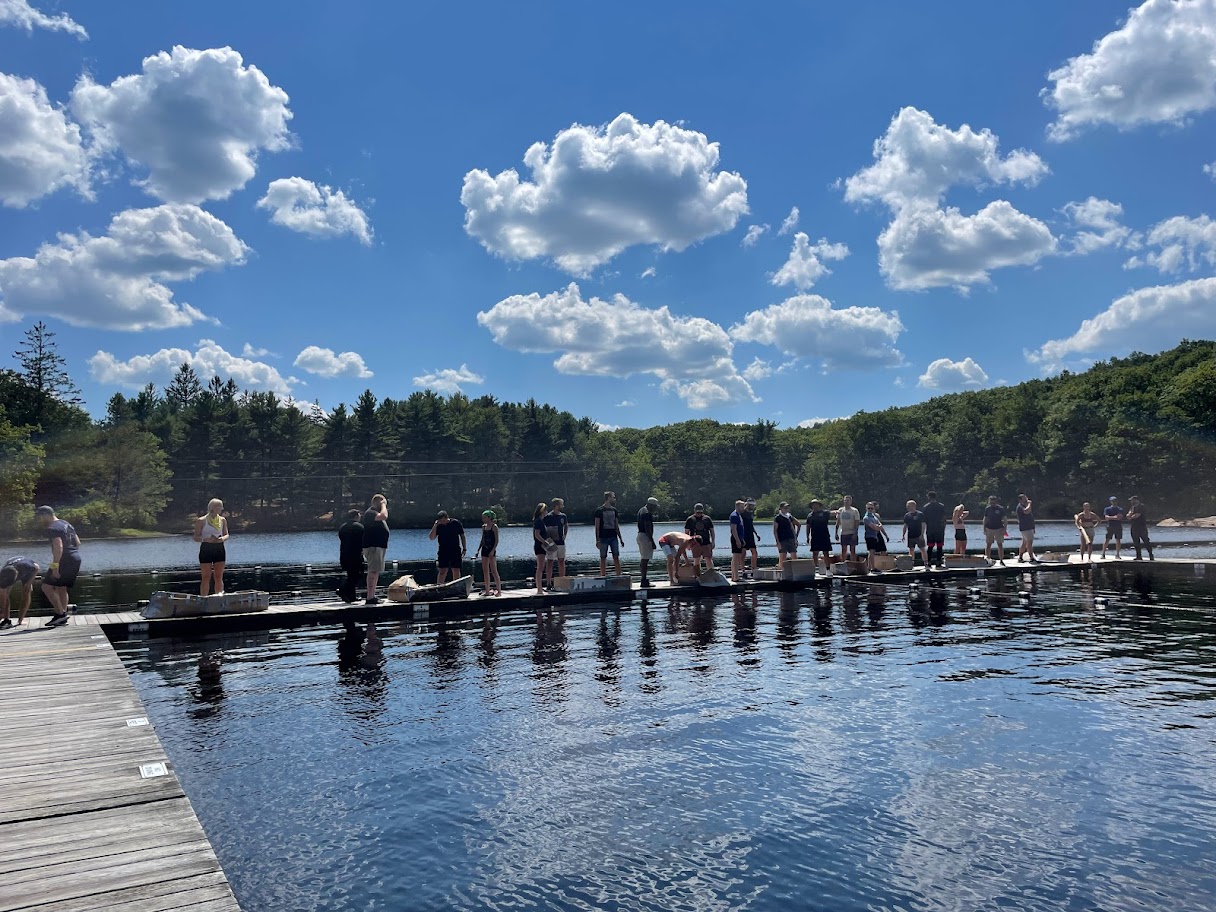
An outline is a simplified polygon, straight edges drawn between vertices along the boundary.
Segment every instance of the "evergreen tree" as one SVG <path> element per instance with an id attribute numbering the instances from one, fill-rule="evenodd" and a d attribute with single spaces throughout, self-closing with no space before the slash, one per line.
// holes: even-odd
<path id="1" fill-rule="evenodd" d="M 172 410 L 176 411 L 188 408 L 196 401 L 202 390 L 200 379 L 190 364 L 183 362 L 178 369 L 166 390 L 165 396 Z"/>
<path id="2" fill-rule="evenodd" d="M 29 386 L 39 393 L 49 396 L 61 402 L 73 405 L 81 405 L 81 392 L 67 372 L 65 359 L 58 353 L 54 332 L 50 330 L 40 321 L 24 333 L 25 341 L 20 344 L 14 354 L 21 366 L 21 375 Z"/>

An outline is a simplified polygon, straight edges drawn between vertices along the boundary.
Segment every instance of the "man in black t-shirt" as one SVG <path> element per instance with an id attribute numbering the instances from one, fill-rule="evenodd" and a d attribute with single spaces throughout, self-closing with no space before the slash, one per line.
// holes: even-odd
<path id="1" fill-rule="evenodd" d="M 71 524 L 58 518 L 51 506 L 39 506 L 35 512 L 37 518 L 43 525 L 51 545 L 52 556 L 41 586 L 41 591 L 55 614 L 45 626 L 52 627 L 63 626 L 68 622 L 68 592 L 75 584 L 81 565 L 79 552 L 80 538 Z"/>
<path id="2" fill-rule="evenodd" d="M 1136 560 L 1142 560 L 1142 548 L 1147 550 L 1149 560 L 1154 561 L 1152 544 L 1149 538 L 1146 512 L 1144 506 L 1138 497 L 1132 496 L 1126 515 L 1133 546 L 1135 550 Z"/>
<path id="3" fill-rule="evenodd" d="M 983 526 L 985 538 L 985 557 L 991 560 L 990 552 L 994 543 L 996 546 L 999 564 L 1004 565 L 1003 542 L 1006 533 L 1007 517 L 1006 509 L 1000 505 L 996 496 L 990 496 L 984 512 Z"/>
<path id="4" fill-rule="evenodd" d="M 380 604 L 376 594 L 379 576 L 385 569 L 386 556 L 390 534 L 388 523 L 389 510 L 386 499 L 383 494 L 377 493 L 372 499 L 369 508 L 363 513 L 363 556 L 368 566 L 367 579 L 366 604 L 371 605 Z"/>
<path id="5" fill-rule="evenodd" d="M 706 572 L 714 570 L 712 557 L 715 541 L 714 523 L 704 511 L 704 506 L 699 503 L 694 506 L 694 513 L 686 519 L 685 530 L 693 539 L 692 550 L 694 567 L 697 574 L 701 573 L 701 561 L 704 560 Z"/>
<path id="6" fill-rule="evenodd" d="M 928 562 L 938 567 L 943 566 L 943 557 L 946 527 L 949 513 L 944 504 L 940 503 L 936 492 L 931 490 L 928 494 L 928 502 L 921 508 L 925 521 L 925 527 L 928 552 Z"/>
<path id="7" fill-rule="evenodd" d="M 338 531 L 340 546 L 340 566 L 346 574 L 346 579 L 342 587 L 337 590 L 339 597 L 345 602 L 349 604 L 356 600 L 359 581 L 366 572 L 363 556 L 363 541 L 364 527 L 359 520 L 360 514 L 358 510 L 353 509 L 347 512 L 347 518 Z"/>
<path id="8" fill-rule="evenodd" d="M 654 537 L 654 512 L 659 506 L 658 498 L 650 497 L 647 502 L 637 513 L 637 529 L 636 542 L 638 546 L 640 558 L 641 587 L 649 587 L 648 572 L 649 564 L 657 547 Z"/>
<path id="9" fill-rule="evenodd" d="M 597 545 L 600 556 L 600 577 L 606 576 L 607 562 L 607 553 L 611 550 L 614 562 L 615 576 L 621 576 L 621 566 L 619 548 L 624 542 L 621 530 L 619 513 L 616 508 L 616 496 L 614 492 L 605 492 L 603 504 L 594 511 L 593 518 Z"/>
<path id="10" fill-rule="evenodd" d="M 40 569 L 37 563 L 25 557 L 17 557 L 7 560 L 0 570 L 0 629 L 7 629 L 13 626 L 10 615 L 9 591 L 20 583 L 22 600 L 17 625 L 24 624 L 31 600 L 33 581 Z"/>
<path id="11" fill-rule="evenodd" d="M 429 534 L 429 538 L 438 542 L 437 564 L 438 568 L 437 585 L 443 585 L 450 570 L 453 582 L 461 576 L 463 560 L 467 550 L 465 531 L 459 520 L 450 518 L 447 512 L 440 510 Z"/>

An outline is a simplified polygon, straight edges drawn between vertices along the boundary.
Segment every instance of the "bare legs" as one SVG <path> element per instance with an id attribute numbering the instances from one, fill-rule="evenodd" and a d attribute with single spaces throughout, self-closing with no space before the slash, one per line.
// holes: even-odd
<path id="1" fill-rule="evenodd" d="M 543 595 L 543 584 L 545 568 L 547 562 L 545 554 L 536 555 L 536 568 L 535 572 L 536 592 L 537 595 Z M 602 566 L 604 562 L 602 558 L 601 562 Z"/>
<path id="2" fill-rule="evenodd" d="M 226 564 L 222 561 L 208 564 L 200 564 L 201 579 L 200 590 L 200 595 L 207 596 L 214 588 L 214 594 L 224 594 L 223 576 Z M 211 586 L 214 579 L 214 587 Z"/>
<path id="3" fill-rule="evenodd" d="M 482 556 L 484 595 L 500 595 L 502 587 L 498 569 L 495 551 Z M 492 578 L 494 585 L 490 586 Z"/>

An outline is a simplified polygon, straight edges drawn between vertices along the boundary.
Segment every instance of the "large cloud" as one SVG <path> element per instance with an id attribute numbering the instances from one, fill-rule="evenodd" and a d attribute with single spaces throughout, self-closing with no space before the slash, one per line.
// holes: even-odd
<path id="1" fill-rule="evenodd" d="M 6 206 L 19 208 L 62 187 L 71 186 L 88 196 L 88 160 L 82 145 L 79 127 L 67 120 L 62 110 L 50 104 L 45 89 L 35 81 L 0 73 L 0 203 Z"/>
<path id="2" fill-rule="evenodd" d="M 476 316 L 479 323 L 490 331 L 496 343 L 517 352 L 560 353 L 554 364 L 561 374 L 619 377 L 648 373 L 660 379 L 663 390 L 677 393 L 691 408 L 698 409 L 757 400 L 748 382 L 740 375 L 734 363 L 732 341 L 722 326 L 700 317 L 675 317 L 665 306 L 651 311 L 618 294 L 608 301 L 595 298 L 583 299 L 578 285 L 571 283 L 566 289 L 543 296 L 536 293 L 509 297 Z"/>
<path id="3" fill-rule="evenodd" d="M 255 67 L 244 65 L 241 55 L 230 48 L 198 50 L 179 47 L 144 59 L 142 74 L 121 77 L 108 86 L 96 84 L 86 76 L 75 87 L 70 104 L 75 115 L 90 131 L 96 152 L 120 152 L 129 161 L 149 169 L 142 186 L 165 201 L 190 202 L 226 198 L 254 177 L 259 150 L 279 151 L 290 144 L 288 96 Z"/>
<path id="4" fill-rule="evenodd" d="M 1070 361 L 1094 355 L 1107 356 L 1116 352 L 1129 350 L 1154 351 L 1171 347 L 1184 338 L 1212 338 L 1216 333 L 1216 278 L 1203 278 L 1176 284 L 1139 289 L 1115 300 L 1106 311 L 1083 322 L 1078 330 L 1069 337 L 1048 341 L 1036 352 L 1028 352 L 1028 358 L 1049 368 L 1057 368 Z"/>
<path id="5" fill-rule="evenodd" d="M 990 270 L 1010 266 L 1032 264 L 1056 250 L 1056 240 L 1044 223 L 1020 212 L 1006 201 L 997 200 L 970 217 L 953 208 L 909 207 L 900 210 L 878 239 L 880 269 L 891 287 L 902 290 L 921 290 L 933 287 L 955 286 L 961 289 L 988 282 Z"/>
<path id="6" fill-rule="evenodd" d="M 960 361 L 953 361 L 948 358 L 940 358 L 932 362 L 918 380 L 918 387 L 946 391 L 955 391 L 981 388 L 987 385 L 989 377 L 979 364 L 969 356 Z"/>
<path id="7" fill-rule="evenodd" d="M 1140 237 L 1130 229 L 1122 224 L 1123 208 L 1120 204 L 1092 196 L 1081 202 L 1070 202 L 1061 209 L 1077 229 L 1077 233 L 1070 239 L 1070 253 L 1084 255 L 1109 247 L 1135 249 L 1140 245 Z"/>
<path id="8" fill-rule="evenodd" d="M 735 340 L 769 345 L 777 348 L 787 355 L 818 360 L 826 371 L 862 369 L 902 364 L 903 356 L 894 345 L 904 328 L 897 312 L 887 312 L 875 307 L 851 307 L 836 309 L 829 300 L 817 295 L 797 295 L 777 304 L 746 314 L 742 323 L 731 327 L 730 334 Z"/>
<path id="9" fill-rule="evenodd" d="M 874 144 L 874 164 L 854 174 L 845 183 L 845 198 L 852 202 L 883 202 L 892 212 L 893 220 L 878 238 L 880 270 L 893 288 L 914 290 L 942 286 L 966 287 L 989 281 L 989 271 L 1006 266 L 1031 264 L 1056 249 L 1056 240 L 1043 222 L 1021 213 L 1003 199 L 992 202 L 973 215 L 965 215 L 956 208 L 942 208 L 943 197 L 952 186 L 1018 182 L 1034 185 L 1048 170 L 1035 153 L 1019 149 L 1002 157 L 997 136 L 987 129 L 977 132 L 966 124 L 955 131 L 936 123 L 928 113 L 907 106 L 894 117 L 887 130 Z"/>
<path id="10" fill-rule="evenodd" d="M 827 260 L 840 260 L 849 255 L 849 248 L 843 243 L 829 244 L 826 239 L 820 239 L 816 244 L 811 245 L 807 234 L 799 232 L 794 235 L 794 241 L 787 262 L 772 276 L 771 285 L 792 285 L 800 291 L 807 291 L 821 278 L 832 271 L 822 261 Z"/>
<path id="11" fill-rule="evenodd" d="M 640 123 L 629 114 L 622 114 L 605 127 L 572 126 L 557 135 L 551 145 L 537 142 L 523 156 L 531 178 L 523 180 L 513 168 L 495 175 L 479 169 L 466 173 L 460 198 L 466 210 L 465 230 L 493 253 L 515 261 L 550 257 L 564 270 L 581 277 L 632 245 L 651 244 L 677 252 L 700 240 L 731 230 L 748 210 L 746 181 L 736 173 L 718 171 L 719 148 L 703 134 L 657 120 L 653 125 Z"/>
<path id="12" fill-rule="evenodd" d="M 270 391 L 285 396 L 290 395 L 295 378 L 284 378 L 273 365 L 232 354 L 211 339 L 202 339 L 194 351 L 178 348 L 165 348 L 151 354 L 134 356 L 124 361 L 107 352 L 100 350 L 88 360 L 92 378 L 99 383 L 117 385 L 136 390 L 150 383 L 163 386 L 167 384 L 182 364 L 189 364 L 204 381 L 213 376 L 232 379 L 242 388 L 261 391 Z"/>
<path id="13" fill-rule="evenodd" d="M 331 349 L 310 345 L 303 349 L 292 363 L 306 372 L 326 378 L 347 377 L 362 379 L 370 378 L 374 375 L 366 366 L 362 356 L 354 352 L 344 352 L 337 354 Z"/>
<path id="14" fill-rule="evenodd" d="M 1125 264 L 1125 268 L 1152 266 L 1164 273 L 1180 273 L 1186 270 L 1193 272 L 1202 267 L 1216 266 L 1216 222 L 1206 214 L 1194 218 L 1176 216 L 1158 223 L 1149 232 L 1146 239 L 1147 244 L 1158 249 L 1147 253 L 1142 257 L 1132 257 Z"/>
<path id="15" fill-rule="evenodd" d="M 300 177 L 273 180 L 269 185 L 266 193 L 257 203 L 258 208 L 270 209 L 273 223 L 314 237 L 327 238 L 350 234 L 366 245 L 371 244 L 373 235 L 369 219 L 356 203 L 347 197 L 342 191 L 319 185 Z"/>
<path id="16" fill-rule="evenodd" d="M 125 211 L 113 217 L 105 236 L 61 235 L 56 244 L 44 244 L 32 258 L 16 257 L 0 261 L 0 311 L 10 315 L 41 314 L 56 316 L 73 325 L 123 330 L 184 326 L 207 318 L 191 305 L 177 302 L 166 282 L 188 281 L 204 271 L 243 263 L 248 249 L 225 223 L 194 205 L 168 205 Z"/>
<path id="17" fill-rule="evenodd" d="M 87 31 L 66 14 L 48 15 L 32 7 L 27 0 L 0 0 L 0 26 L 10 25 L 31 32 L 36 28 L 40 28 L 55 31 L 63 31 L 73 35 L 82 40 L 88 38 Z"/>
<path id="18" fill-rule="evenodd" d="M 1051 139 L 1068 140 L 1088 126 L 1108 124 L 1124 130 L 1151 123 L 1181 123 L 1189 116 L 1216 107 L 1216 0 L 1147 0 L 1117 29 L 1095 42 L 1091 52 L 1075 57 L 1047 76 L 1053 85 L 1042 92 L 1045 102 L 1056 110 L 1059 116 L 1049 129 Z"/>
<path id="19" fill-rule="evenodd" d="M 449 368 L 430 372 L 413 378 L 413 385 L 422 388 L 428 388 L 437 392 L 450 394 L 463 392 L 463 387 L 469 385 L 479 385 L 484 383 L 484 377 L 470 370 L 466 364 L 462 364 L 458 369 Z"/>

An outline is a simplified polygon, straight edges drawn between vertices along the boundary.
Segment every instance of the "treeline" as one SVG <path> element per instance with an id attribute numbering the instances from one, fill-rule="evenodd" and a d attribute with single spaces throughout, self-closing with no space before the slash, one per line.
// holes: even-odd
<path id="1" fill-rule="evenodd" d="M 323 528 L 380 490 L 390 499 L 393 525 L 428 525 L 438 508 L 471 519 L 489 506 L 509 521 L 528 521 L 535 503 L 562 496 L 573 521 L 587 520 L 606 489 L 617 491 L 624 509 L 658 496 L 664 518 L 683 517 L 698 500 L 723 519 L 738 496 L 758 496 L 760 515 L 770 515 L 782 499 L 801 509 L 813 495 L 833 502 L 843 493 L 881 501 L 886 515 L 901 513 L 903 501 L 935 487 L 944 500 L 977 504 L 991 492 L 1008 501 L 1021 489 L 1037 500 L 1039 516 L 1070 516 L 1084 499 L 1100 505 L 1110 493 L 1141 495 L 1157 515 L 1193 516 L 1216 512 L 1216 342 L 1186 342 L 1170 352 L 1111 360 L 1088 371 L 994 389 L 939 397 L 915 406 L 862 414 L 811 428 L 778 429 L 771 421 L 736 426 L 703 419 L 652 428 L 600 431 L 594 422 L 534 401 L 515 403 L 422 391 L 403 399 L 379 399 L 370 391 L 330 412 L 263 392 L 241 391 L 230 379 L 199 377 L 185 364 L 163 391 L 150 385 L 132 397 L 115 393 L 97 422 L 83 410 L 48 330 L 39 323 L 16 354 L 22 369 L 0 372 L 0 535 L 24 532 L 35 503 L 51 502 L 83 530 L 96 534 L 127 528 L 181 531 L 214 495 L 223 499 L 235 528 L 279 529 Z"/>

